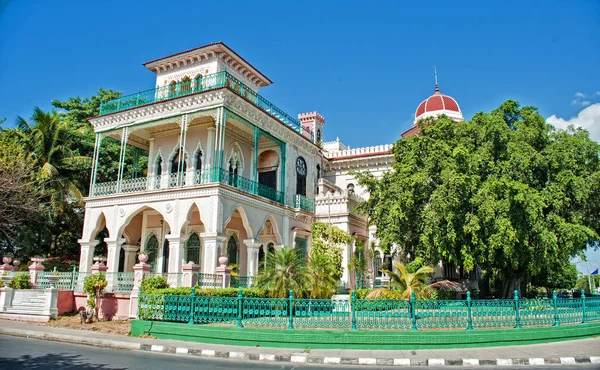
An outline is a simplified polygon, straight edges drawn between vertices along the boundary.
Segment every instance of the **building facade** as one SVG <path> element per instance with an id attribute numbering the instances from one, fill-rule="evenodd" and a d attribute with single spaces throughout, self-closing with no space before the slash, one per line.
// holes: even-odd
<path id="1" fill-rule="evenodd" d="M 239 266 L 239 275 L 253 277 L 269 252 L 286 245 L 304 254 L 311 248 L 311 224 L 315 221 L 329 222 L 353 235 L 353 242 L 344 249 L 344 286 L 354 286 L 353 278 L 348 268 L 356 243 L 376 243 L 375 226 L 368 226 L 367 217 L 356 211 L 356 206 L 369 196 L 351 175 L 352 171 L 369 171 L 379 177 L 394 163 L 390 145 L 351 149 L 338 140 L 322 143 L 324 119 L 317 111 L 291 116 L 259 94 L 260 89 L 272 83 L 267 77 L 223 43 L 215 43 L 148 62 L 143 65 L 156 74 L 156 88 L 103 103 L 98 117 L 88 119 L 97 133 L 89 195 L 86 199 L 84 226 L 81 240 L 80 272 L 90 272 L 100 231 L 105 232 L 103 240 L 106 244 L 108 272 L 132 272 L 139 252 L 147 254 L 154 273 L 168 273 L 175 284 L 184 264 L 191 261 L 199 265 L 201 273 L 214 274 L 219 256 L 226 255 L 230 263 Z M 440 93 L 436 85 L 435 93 L 418 106 L 414 121 L 437 114 L 445 114 L 459 121 L 463 117 L 455 100 Z M 117 178 L 108 182 L 97 182 L 98 164 L 103 155 L 103 143 L 108 138 L 119 140 L 121 147 Z M 147 152 L 146 176 L 125 176 L 125 158 L 128 146 Z M 384 261 L 383 253 L 377 249 L 373 263 L 375 272 Z M 416 125 L 402 136 L 418 134 Z"/>

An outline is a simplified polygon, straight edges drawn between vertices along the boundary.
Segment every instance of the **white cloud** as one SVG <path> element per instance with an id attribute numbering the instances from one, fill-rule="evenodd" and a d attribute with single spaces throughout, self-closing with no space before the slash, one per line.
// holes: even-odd
<path id="1" fill-rule="evenodd" d="M 576 127 L 581 127 L 589 131 L 591 139 L 600 143 L 600 103 L 596 103 L 588 106 L 580 111 L 577 116 L 566 120 L 553 115 L 547 118 L 547 122 L 560 129 L 566 129 L 569 125 L 573 125 Z"/>
<path id="2" fill-rule="evenodd" d="M 575 97 L 580 98 L 584 98 L 586 95 L 584 93 L 578 92 L 575 94 Z"/>
<path id="3" fill-rule="evenodd" d="M 586 100 L 587 101 L 581 101 L 579 104 L 582 106 L 588 106 L 592 103 L 591 102 Z"/>

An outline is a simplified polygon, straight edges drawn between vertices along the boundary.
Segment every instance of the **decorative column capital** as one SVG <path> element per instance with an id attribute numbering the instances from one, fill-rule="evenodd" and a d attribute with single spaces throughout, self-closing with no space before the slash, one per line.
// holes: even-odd
<path id="1" fill-rule="evenodd" d="M 109 247 L 112 246 L 120 246 L 126 242 L 126 239 L 124 238 L 107 238 L 103 240 Z"/>
<path id="2" fill-rule="evenodd" d="M 209 232 L 205 232 L 200 234 L 200 236 L 203 240 L 204 241 L 209 241 L 224 242 L 227 240 L 228 236 L 227 234 L 221 233 Z"/>
<path id="3" fill-rule="evenodd" d="M 98 245 L 99 243 L 99 241 L 95 239 L 93 240 L 78 239 L 77 241 L 80 246 L 83 247 L 94 247 Z"/>
<path id="4" fill-rule="evenodd" d="M 166 239 L 169 241 L 170 245 L 177 244 L 185 243 L 186 242 L 188 237 L 187 236 L 173 235 L 166 235 L 165 238 Z"/>
<path id="5" fill-rule="evenodd" d="M 250 249 L 259 249 L 260 247 L 263 243 L 255 239 L 247 239 L 243 240 L 244 244 Z"/>

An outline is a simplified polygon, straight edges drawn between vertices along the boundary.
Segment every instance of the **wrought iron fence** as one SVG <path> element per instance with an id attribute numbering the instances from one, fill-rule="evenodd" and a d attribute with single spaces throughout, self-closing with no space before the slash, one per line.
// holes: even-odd
<path id="1" fill-rule="evenodd" d="M 260 95 L 233 76 L 226 71 L 222 71 L 202 77 L 198 80 L 190 81 L 184 81 L 144 91 L 134 94 L 121 97 L 117 99 L 102 103 L 101 102 L 99 115 L 103 115 L 150 104 L 161 101 L 217 88 L 227 87 L 232 91 L 241 96 L 268 114 L 277 119 L 303 136 L 312 141 L 314 138 L 314 133 L 310 128 L 303 126 L 297 118 L 291 116 Z"/>
<path id="2" fill-rule="evenodd" d="M 197 285 L 203 288 L 223 288 L 223 276 L 214 274 L 202 273 L 196 273 L 197 277 Z"/>
<path id="3" fill-rule="evenodd" d="M 72 272 L 43 271 L 38 273 L 35 286 L 38 289 L 45 289 L 50 288 L 54 285 L 54 289 L 55 288 L 62 290 L 72 290 L 76 281 L 76 275 Z M 55 275 L 57 278 L 57 282 L 54 284 L 52 284 L 51 280 Z"/>
<path id="4" fill-rule="evenodd" d="M 231 276 L 230 286 L 236 288 L 234 287 L 251 288 L 254 277 L 250 276 L 235 276 Z"/>
<path id="5" fill-rule="evenodd" d="M 253 298 L 243 297 L 241 287 L 236 297 L 215 297 L 197 296 L 193 288 L 191 295 L 167 295 L 141 294 L 138 309 L 140 319 L 205 324 L 214 323 L 247 327 L 266 327 L 296 329 L 403 330 L 463 330 L 544 326 L 584 323 L 600 321 L 600 297 L 586 297 L 579 299 L 569 299 L 557 298 L 528 300 L 519 298 L 495 300 L 472 300 L 469 293 L 466 300 L 417 300 L 414 295 L 408 300 L 377 300 L 357 299 L 354 290 L 350 299 L 295 299 L 291 290 L 289 298 Z"/>

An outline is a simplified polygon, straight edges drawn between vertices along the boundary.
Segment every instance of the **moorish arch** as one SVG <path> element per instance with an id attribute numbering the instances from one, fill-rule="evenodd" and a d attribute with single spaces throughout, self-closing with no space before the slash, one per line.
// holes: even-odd
<path id="1" fill-rule="evenodd" d="M 124 211 L 124 215 L 122 217 L 118 216 L 121 220 L 118 224 L 118 231 L 116 235 L 122 235 L 125 229 L 129 224 L 132 220 L 132 219 L 146 210 L 152 210 L 158 213 L 164 221 L 169 229 L 173 231 L 172 223 L 165 213 L 159 207 L 155 207 L 147 204 L 138 205 L 129 211 Z"/>
<path id="2" fill-rule="evenodd" d="M 282 238 L 278 223 L 273 215 L 269 214 L 263 222 L 261 227 L 256 233 L 259 237 L 260 240 L 263 236 L 270 236 L 265 240 L 261 240 L 267 242 L 275 242 L 275 244 L 279 245 L 283 244 Z"/>
<path id="3" fill-rule="evenodd" d="M 231 211 L 224 213 L 230 216 L 224 221 L 223 225 L 227 228 L 227 225 L 231 223 L 233 217 L 236 212 L 240 215 L 242 221 L 242 225 L 246 233 L 246 238 L 250 239 L 254 238 L 254 234 L 246 211 L 241 204 L 238 203 L 229 208 Z"/>

